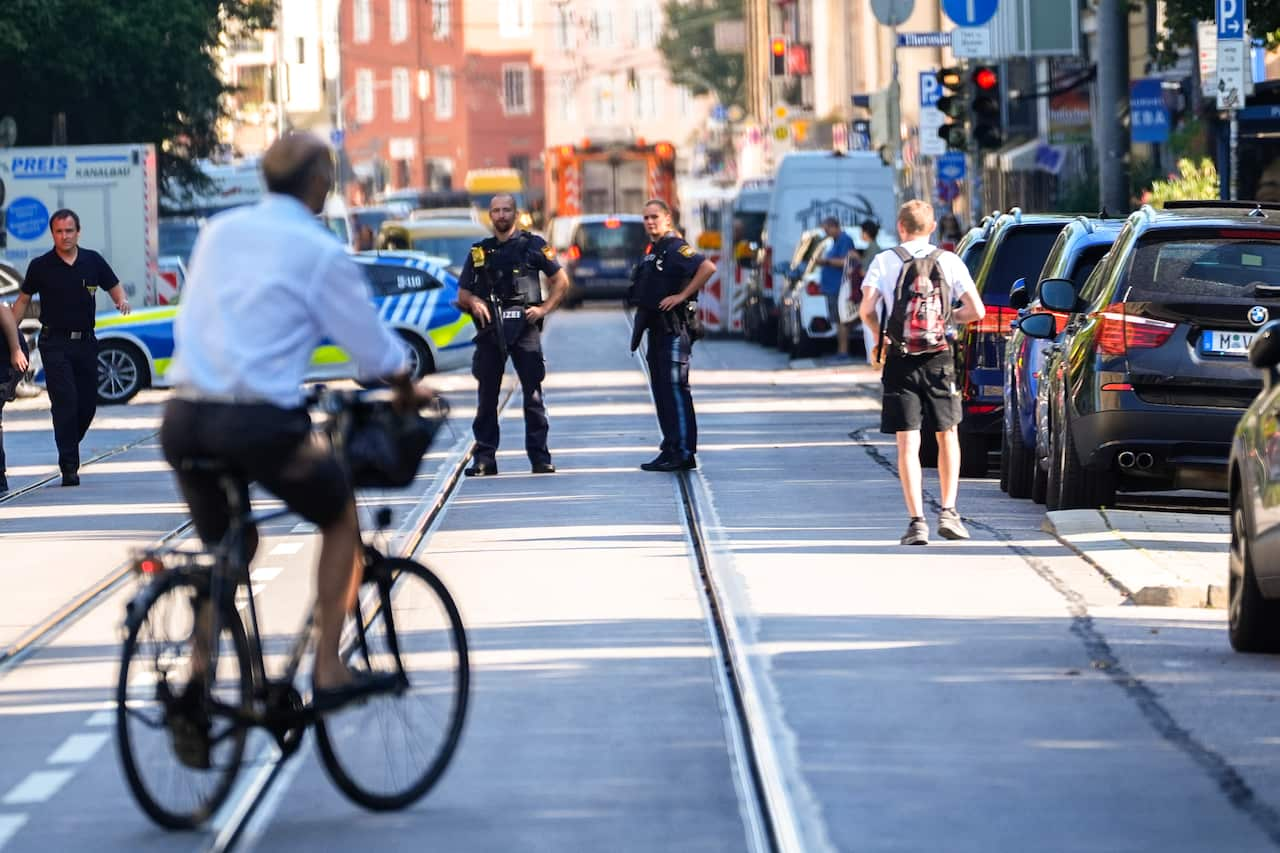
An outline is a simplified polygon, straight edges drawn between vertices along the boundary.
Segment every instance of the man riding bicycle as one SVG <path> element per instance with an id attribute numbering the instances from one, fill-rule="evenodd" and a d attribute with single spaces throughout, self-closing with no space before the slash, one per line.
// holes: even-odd
<path id="1" fill-rule="evenodd" d="M 433 392 L 410 382 L 406 354 L 397 337 L 379 320 L 360 269 L 316 219 L 333 185 L 334 171 L 329 147 L 313 134 L 294 133 L 278 139 L 263 156 L 261 166 L 268 194 L 263 201 L 216 216 L 205 226 L 195 244 L 174 331 L 176 349 L 170 370 L 176 389 L 166 407 L 160 437 L 166 460 L 174 469 L 200 538 L 210 546 L 223 538 L 230 523 L 228 503 L 217 473 L 190 465 L 192 459 L 217 459 L 242 480 L 246 506 L 248 483 L 257 482 L 321 530 L 322 542 L 318 563 L 313 703 L 317 711 L 331 710 L 356 698 L 394 687 L 394 673 L 355 678 L 339 657 L 340 630 L 359 589 L 361 548 L 352 486 L 332 448 L 314 438 L 301 386 L 314 349 L 326 339 L 349 353 L 363 379 L 389 380 L 399 409 L 417 408 L 434 400 Z M 256 549 L 257 535 L 249 530 L 248 554 Z"/>

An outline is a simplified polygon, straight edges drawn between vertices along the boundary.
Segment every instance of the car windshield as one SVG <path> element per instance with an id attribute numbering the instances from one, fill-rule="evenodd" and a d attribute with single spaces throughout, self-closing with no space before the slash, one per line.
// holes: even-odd
<path id="1" fill-rule="evenodd" d="M 1015 280 L 1024 277 L 1034 280 L 1043 266 L 1063 225 L 1054 224 L 1043 226 L 1024 226 L 1011 228 L 1004 236 L 997 247 L 984 281 L 979 284 L 983 302 L 990 305 L 1007 305 L 1010 290 Z"/>
<path id="2" fill-rule="evenodd" d="M 413 249 L 434 256 L 448 258 L 451 264 L 460 264 L 464 262 L 469 251 L 473 244 L 483 238 L 477 235 L 456 235 L 454 236 L 436 236 L 420 237 L 413 239 Z"/>
<path id="3" fill-rule="evenodd" d="M 619 257 L 638 257 L 643 254 L 647 239 L 643 223 L 631 221 L 610 220 L 603 222 L 585 223 L 581 225 L 575 241 L 583 255 Z"/>
<path id="4" fill-rule="evenodd" d="M 1197 299 L 1224 297 L 1228 298 L 1274 296 L 1276 291 L 1258 292 L 1260 288 L 1280 288 L 1280 232 L 1234 236 L 1230 229 L 1214 229 L 1191 234 L 1182 231 L 1164 240 L 1158 233 L 1139 243 L 1134 252 L 1127 280 L 1129 290 L 1125 300 L 1164 301 L 1171 297 Z"/>
<path id="5" fill-rule="evenodd" d="M 761 242 L 766 217 L 766 213 L 735 212 L 733 216 L 734 236 L 735 241 Z"/>

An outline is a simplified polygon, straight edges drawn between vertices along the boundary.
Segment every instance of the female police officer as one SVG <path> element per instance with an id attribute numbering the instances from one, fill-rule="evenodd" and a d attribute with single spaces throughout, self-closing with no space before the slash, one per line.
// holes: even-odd
<path id="1" fill-rule="evenodd" d="M 650 242 L 634 274 L 630 300 L 637 309 L 631 344 L 632 352 L 638 347 L 641 336 L 648 331 L 647 358 L 651 385 L 663 438 L 658 457 L 640 466 L 645 471 L 669 471 L 688 470 L 696 467 L 697 426 L 689 384 L 689 362 L 692 344 L 691 327 L 696 318 L 696 295 L 715 271 L 715 266 L 673 230 L 671 210 L 665 202 L 655 199 L 646 203 L 643 214 L 644 223 Z"/>

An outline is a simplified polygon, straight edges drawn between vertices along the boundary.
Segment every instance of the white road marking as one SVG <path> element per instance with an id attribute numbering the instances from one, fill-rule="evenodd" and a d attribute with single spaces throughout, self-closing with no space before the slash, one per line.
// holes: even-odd
<path id="1" fill-rule="evenodd" d="M 21 782 L 8 792 L 0 802 L 6 805 L 14 805 L 43 803 L 56 793 L 74 774 L 75 770 L 43 770 L 32 772 Z"/>
<path id="2" fill-rule="evenodd" d="M 264 583 L 276 578 L 282 572 L 282 568 L 278 567 L 260 567 L 251 571 L 251 580 Z M 258 589 L 255 584 L 255 591 Z"/>
<path id="3" fill-rule="evenodd" d="M 26 814 L 17 814 L 13 815 L 0 815 L 0 848 L 2 848 L 21 828 L 26 822 L 28 818 Z"/>
<path id="4" fill-rule="evenodd" d="M 293 533 L 306 534 L 314 533 L 317 528 L 312 524 L 308 522 L 302 522 L 294 526 L 292 530 Z"/>
<path id="5" fill-rule="evenodd" d="M 79 764 L 89 760 L 110 738 L 110 733 L 83 733 L 70 735 L 47 761 L 51 764 Z"/>
<path id="6" fill-rule="evenodd" d="M 298 553 L 303 547 L 303 543 L 295 542 L 282 542 L 275 545 L 269 553 L 272 555 L 290 555 Z"/>
<path id="7" fill-rule="evenodd" d="M 112 709 L 96 711 L 88 719 L 86 725 L 97 727 L 114 725 L 116 718 L 116 711 Z"/>

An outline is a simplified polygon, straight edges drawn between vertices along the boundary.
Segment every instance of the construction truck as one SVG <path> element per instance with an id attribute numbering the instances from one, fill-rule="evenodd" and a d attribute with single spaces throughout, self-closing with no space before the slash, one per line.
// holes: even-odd
<path id="1" fill-rule="evenodd" d="M 678 212 L 678 200 L 675 175 L 676 155 L 674 147 L 670 142 L 598 143 L 583 139 L 582 144 L 552 146 L 546 153 L 546 169 L 547 181 L 546 208 L 551 217 L 567 217 L 591 214 L 638 213 L 649 198 L 661 199 Z"/>

